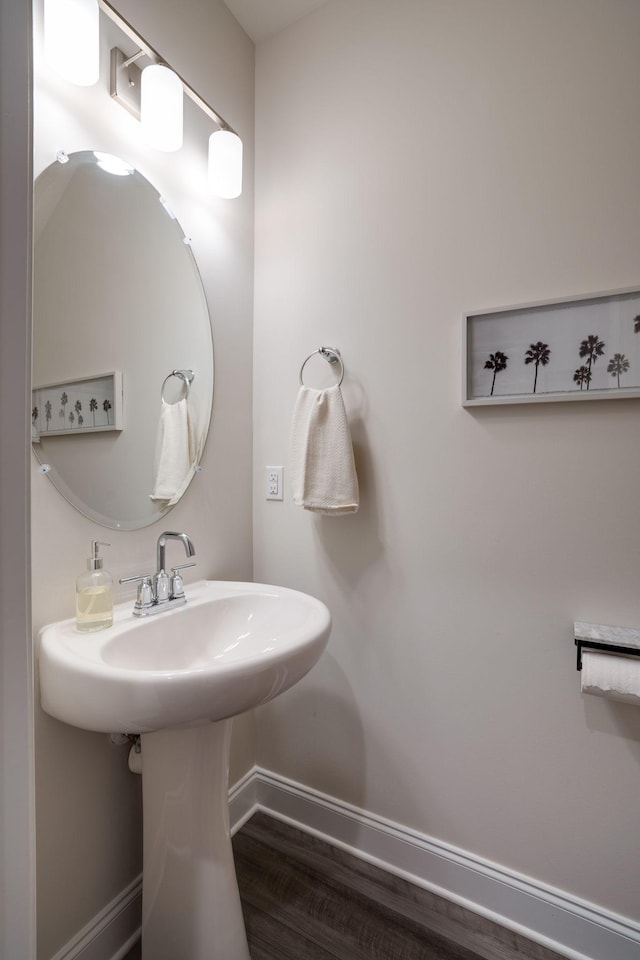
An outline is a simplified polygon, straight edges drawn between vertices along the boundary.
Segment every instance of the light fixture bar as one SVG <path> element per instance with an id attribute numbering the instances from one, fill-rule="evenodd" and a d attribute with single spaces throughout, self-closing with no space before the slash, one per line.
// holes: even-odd
<path id="1" fill-rule="evenodd" d="M 143 50 L 139 50 L 138 52 L 127 59 L 123 62 L 122 66 L 126 68 L 127 67 L 134 63 L 139 59 L 145 55 Z"/>
<path id="2" fill-rule="evenodd" d="M 111 50 L 110 69 L 110 87 L 109 91 L 112 98 L 136 118 L 140 121 L 141 109 L 141 70 L 132 57 L 127 59 L 120 48 L 114 46 Z M 147 55 L 141 50 L 134 59 Z"/>
<path id="3" fill-rule="evenodd" d="M 99 7 L 122 31 L 127 37 L 137 44 L 141 51 L 155 63 L 165 65 L 177 75 L 183 87 L 184 91 L 198 107 L 203 112 L 222 129 L 236 133 L 218 112 L 213 109 L 155 49 L 133 28 L 131 24 L 116 11 L 107 0 L 98 0 Z M 135 113 L 134 109 L 120 97 L 120 93 L 114 93 L 114 85 L 113 68 L 114 60 L 112 54 L 112 67 L 111 94 L 131 112 Z M 122 54 L 122 60 L 119 64 L 120 70 L 126 58 Z M 131 64 L 128 68 L 129 70 L 135 65 Z"/>

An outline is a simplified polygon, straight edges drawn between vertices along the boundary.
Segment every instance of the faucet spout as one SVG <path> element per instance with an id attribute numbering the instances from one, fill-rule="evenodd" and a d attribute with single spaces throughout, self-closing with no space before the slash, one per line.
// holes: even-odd
<path id="1" fill-rule="evenodd" d="M 165 570 L 165 555 L 166 545 L 169 540 L 178 540 L 183 544 L 187 557 L 191 557 L 195 555 L 195 549 L 193 543 L 188 535 L 184 533 L 169 531 L 165 531 L 159 537 L 157 543 L 157 572 L 160 573 Z"/>
<path id="2" fill-rule="evenodd" d="M 172 567 L 170 577 L 165 570 L 165 555 L 167 542 L 172 539 L 182 542 L 187 557 L 195 557 L 195 549 L 192 541 L 186 533 L 166 531 L 159 536 L 157 543 L 157 571 L 153 577 L 147 574 L 137 577 L 122 578 L 120 582 L 140 581 L 136 603 L 133 612 L 134 616 L 145 617 L 173 606 L 184 604 L 186 600 L 182 575 L 180 571 L 186 567 L 196 566 L 195 562 L 185 563 Z"/>

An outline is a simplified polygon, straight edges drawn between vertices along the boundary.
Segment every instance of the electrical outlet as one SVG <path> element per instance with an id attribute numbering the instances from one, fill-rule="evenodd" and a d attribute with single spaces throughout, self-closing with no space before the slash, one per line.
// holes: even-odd
<path id="1" fill-rule="evenodd" d="M 283 500 L 283 466 L 266 466 L 266 487 L 265 494 L 267 500 Z"/>

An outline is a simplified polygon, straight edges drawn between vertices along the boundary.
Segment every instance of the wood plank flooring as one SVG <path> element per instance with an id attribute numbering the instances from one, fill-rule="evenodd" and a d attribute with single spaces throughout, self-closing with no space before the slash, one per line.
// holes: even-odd
<path id="1" fill-rule="evenodd" d="M 562 960 L 557 954 L 463 908 L 373 866 L 265 814 L 257 812 L 234 837 L 233 844 L 240 893 L 252 960 Z M 140 960 L 139 944 L 124 960 Z"/>
<path id="2" fill-rule="evenodd" d="M 239 885 L 252 960 L 562 960 L 555 953 L 515 933 L 262 813 L 258 813 L 237 833 L 233 843 Z"/>

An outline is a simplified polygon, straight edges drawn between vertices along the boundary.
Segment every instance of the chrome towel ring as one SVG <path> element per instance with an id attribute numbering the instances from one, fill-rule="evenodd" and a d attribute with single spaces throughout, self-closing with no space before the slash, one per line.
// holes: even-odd
<path id="1" fill-rule="evenodd" d="M 344 364 L 341 357 L 340 352 L 337 348 L 325 347 L 321 347 L 314 351 L 306 358 L 301 367 L 299 376 L 300 384 L 304 387 L 303 376 L 303 372 L 306 365 L 311 358 L 317 354 L 322 356 L 332 365 L 339 363 L 341 373 L 339 381 L 336 385 L 340 386 L 343 381 L 345 371 Z"/>
<path id="2" fill-rule="evenodd" d="M 190 369 L 173 369 L 163 382 L 161 389 L 161 399 L 165 402 L 164 390 L 167 383 L 174 376 L 184 381 L 185 395 L 184 399 L 188 398 L 191 384 L 195 376 L 194 371 Z"/>

